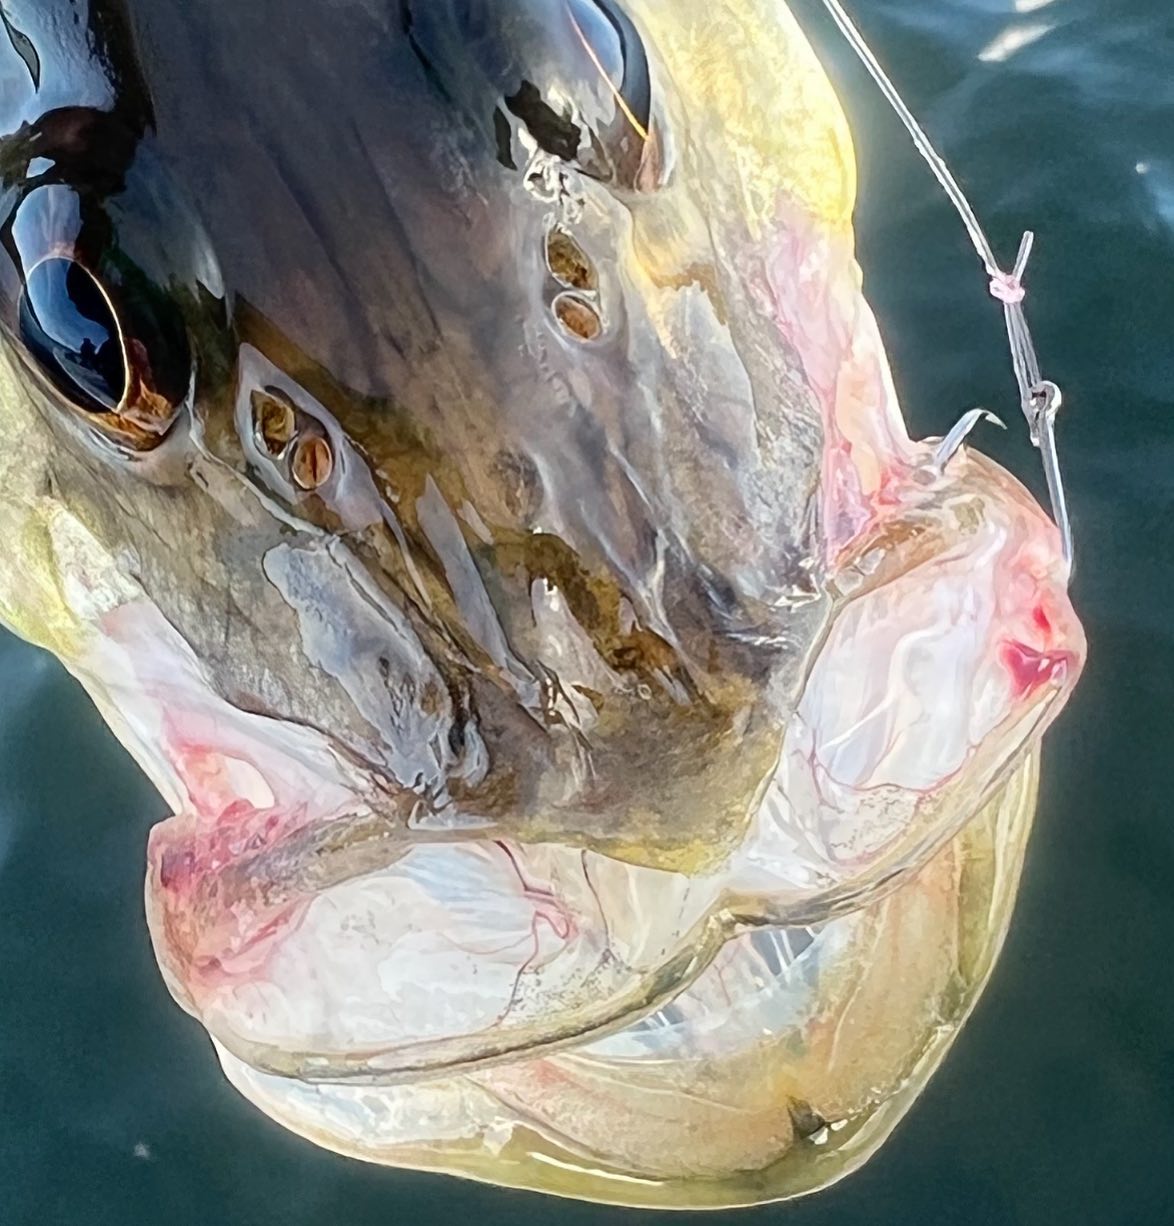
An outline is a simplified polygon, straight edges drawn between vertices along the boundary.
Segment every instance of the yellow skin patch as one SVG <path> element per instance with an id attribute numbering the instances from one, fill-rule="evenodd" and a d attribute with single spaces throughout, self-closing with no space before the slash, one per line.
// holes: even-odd
<path id="1" fill-rule="evenodd" d="M 789 9 L 774 0 L 750 0 L 721 4 L 690 0 L 670 6 L 644 0 L 631 6 L 633 14 L 660 52 L 690 130 L 706 134 L 706 154 L 729 164 L 736 196 L 729 202 L 759 239 L 777 223 L 780 191 L 797 208 L 819 223 L 838 230 L 850 227 L 856 192 L 855 158 L 848 121 L 821 65 Z"/>

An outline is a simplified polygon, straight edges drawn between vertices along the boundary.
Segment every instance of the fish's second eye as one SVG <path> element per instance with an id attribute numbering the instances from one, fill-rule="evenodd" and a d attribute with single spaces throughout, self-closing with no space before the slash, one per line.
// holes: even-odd
<path id="1" fill-rule="evenodd" d="M 546 152 L 579 166 L 588 176 L 626 188 L 647 185 L 648 175 L 641 173 L 652 150 L 652 109 L 650 69 L 643 41 L 618 0 L 563 0 L 561 16 L 556 16 L 545 3 L 530 12 L 531 26 L 521 22 L 512 34 L 517 50 L 512 69 L 521 78 L 515 92 L 505 93 L 506 108 L 527 127 L 534 142 Z"/>
<path id="2" fill-rule="evenodd" d="M 128 381 L 127 364 L 121 332 L 112 305 L 94 277 L 80 263 L 62 256 L 44 259 L 29 274 L 20 300 L 19 323 L 21 338 L 55 388 L 82 409 L 92 413 L 115 413 L 126 395 Z"/>
<path id="3" fill-rule="evenodd" d="M 400 0 L 402 24 L 412 50 L 435 87 L 443 90 L 446 105 L 466 105 L 483 126 L 500 164 L 515 172 L 537 151 L 571 165 L 587 176 L 621 190 L 651 191 L 662 185 L 663 117 L 656 106 L 651 53 L 623 0 Z"/>
<path id="4" fill-rule="evenodd" d="M 567 0 L 567 15 L 576 36 L 593 67 L 598 73 L 618 113 L 615 126 L 626 140 L 647 141 L 651 106 L 649 68 L 643 43 L 635 28 L 620 6 L 612 0 Z"/>

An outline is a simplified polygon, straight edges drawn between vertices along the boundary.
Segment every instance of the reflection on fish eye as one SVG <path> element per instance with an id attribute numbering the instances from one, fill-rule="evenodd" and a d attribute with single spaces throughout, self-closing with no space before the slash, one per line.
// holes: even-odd
<path id="1" fill-rule="evenodd" d="M 625 64 L 623 43 L 617 22 L 604 5 L 593 0 L 565 0 L 568 14 L 591 59 L 615 90 L 622 90 Z"/>
<path id="2" fill-rule="evenodd" d="M 29 273 L 19 303 L 19 328 L 22 339 L 52 384 L 85 412 L 104 413 L 115 411 L 125 396 L 128 382 L 127 363 L 120 329 L 111 304 L 98 282 L 79 262 L 62 257 L 51 257 L 41 262 Z"/>
<path id="3" fill-rule="evenodd" d="M 566 0 L 569 21 L 591 64 L 602 79 L 604 107 L 612 110 L 611 122 L 588 122 L 589 151 L 582 152 L 580 161 L 586 174 L 626 187 L 649 186 L 641 172 L 650 148 L 656 144 L 652 139 L 651 75 L 643 40 L 617 0 Z"/>
<path id="4" fill-rule="evenodd" d="M 167 436 L 189 394 L 192 380 L 192 362 L 185 323 L 172 303 L 116 250 L 96 272 L 80 260 L 61 254 L 50 255 L 33 265 L 24 278 L 16 310 L 18 338 L 49 384 L 94 427 L 119 446 L 137 452 L 150 451 Z"/>
<path id="5" fill-rule="evenodd" d="M 647 139 L 651 105 L 649 68 L 642 39 L 620 5 L 613 0 L 565 0 L 571 23 L 591 62 L 603 77 L 624 117 L 641 140 Z"/>

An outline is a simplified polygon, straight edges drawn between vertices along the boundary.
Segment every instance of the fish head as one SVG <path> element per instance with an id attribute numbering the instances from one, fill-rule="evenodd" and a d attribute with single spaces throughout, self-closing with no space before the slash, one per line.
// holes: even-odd
<path id="1" fill-rule="evenodd" d="M 618 1032 L 692 983 L 746 927 L 819 924 L 869 905 L 914 876 L 1014 780 L 1075 683 L 1085 652 L 1057 532 L 1026 489 L 968 449 L 948 460 L 908 436 L 853 250 L 854 162 L 846 118 L 798 23 L 778 0 L 366 0 L 232 4 L 10 1 L 0 16 L 0 516 L 11 544 L 0 563 L 0 616 L 72 669 L 176 812 L 150 834 L 148 905 L 157 952 L 172 991 L 248 1069 L 309 1084 L 400 1083 Z"/>
<path id="2" fill-rule="evenodd" d="M 628 856 L 694 864 L 729 851 L 746 827 L 800 683 L 803 661 L 828 617 L 817 513 L 824 425 L 796 347 L 780 343 L 768 285 L 779 201 L 812 223 L 848 227 L 853 169 L 845 124 L 826 83 L 783 8 L 746 5 L 718 72 L 709 70 L 700 5 L 687 24 L 611 3 L 304 6 L 286 33 L 277 10 L 93 4 L 70 33 L 51 6 L 10 6 L 6 57 L 5 358 L 16 487 L 67 513 L 191 648 L 214 691 L 233 707 L 317 731 L 391 811 L 474 821 L 529 837 L 594 838 Z"/>

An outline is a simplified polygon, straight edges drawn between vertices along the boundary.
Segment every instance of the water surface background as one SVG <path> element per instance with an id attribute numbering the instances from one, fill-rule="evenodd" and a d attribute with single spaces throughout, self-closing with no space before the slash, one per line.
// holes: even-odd
<path id="1" fill-rule="evenodd" d="M 1149 1223 L 1174 1221 L 1174 759 L 1171 752 L 1174 644 L 1174 9 L 1169 0 L 855 0 L 861 25 L 971 192 L 997 246 L 1010 259 L 1024 227 L 1039 231 L 1029 310 L 1047 372 L 1068 395 L 1060 436 L 1080 552 L 1075 598 L 1091 635 L 1091 663 L 1075 701 L 1047 742 L 1042 801 L 1012 934 L 989 992 L 941 1071 L 886 1148 L 857 1176 L 806 1202 L 705 1219 L 747 1223 Z M 162 807 L 74 685 L 50 659 L 3 637 L 0 663 L 0 1225 L 359 1226 L 475 1220 L 482 1226 L 557 1220 L 561 1226 L 608 1226 L 636 1215 L 360 1165 L 318 1151 L 263 1120 L 221 1079 L 202 1031 L 171 1004 L 151 958 L 141 903 L 145 832 Z M 1042 491 L 1038 465 L 1017 417 L 999 318 L 954 216 L 869 85 L 809 3 L 796 4 L 826 53 L 852 117 L 863 167 L 859 237 L 868 295 L 880 318 L 907 415 L 917 433 L 942 433 L 963 410 L 979 403 L 1002 412 L 1012 432 L 984 431 L 979 443 Z"/>

